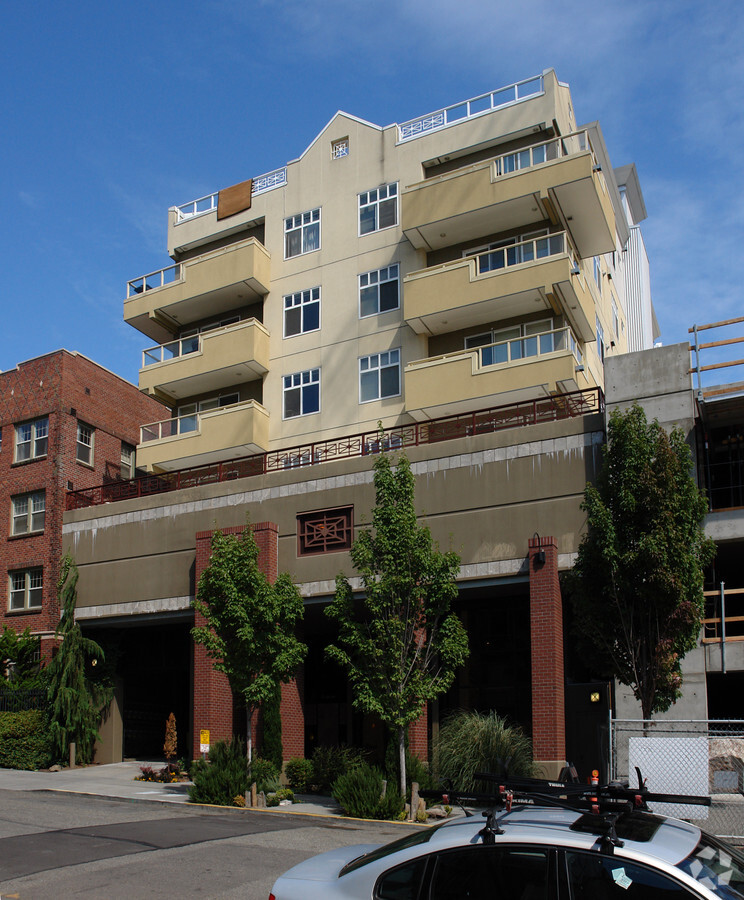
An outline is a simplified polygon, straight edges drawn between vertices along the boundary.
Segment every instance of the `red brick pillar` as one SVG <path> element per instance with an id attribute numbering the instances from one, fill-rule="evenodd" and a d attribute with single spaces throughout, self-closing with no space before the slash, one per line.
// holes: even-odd
<path id="1" fill-rule="evenodd" d="M 536 537 L 529 540 L 530 612 L 532 681 L 532 722 L 534 759 L 545 767 L 547 777 L 556 777 L 565 762 L 565 711 L 563 631 L 562 609 L 557 560 L 557 547 L 553 537 Z"/>
<path id="2" fill-rule="evenodd" d="M 413 755 L 424 761 L 428 761 L 428 704 L 424 704 L 421 714 L 418 719 L 410 724 L 408 732 L 409 744 L 409 752 Z"/>

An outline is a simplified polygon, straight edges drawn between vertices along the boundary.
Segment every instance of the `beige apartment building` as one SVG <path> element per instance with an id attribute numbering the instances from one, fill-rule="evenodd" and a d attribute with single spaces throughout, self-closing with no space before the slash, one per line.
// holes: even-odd
<path id="1" fill-rule="evenodd" d="M 228 697 L 189 638 L 195 586 L 206 557 L 199 551 L 211 530 L 255 525 L 267 571 L 288 570 L 306 599 L 307 662 L 283 698 L 285 756 L 301 755 L 319 744 L 363 743 L 382 747 L 381 727 L 354 714 L 343 674 L 324 661 L 323 649 L 334 634 L 323 613 L 339 570 L 353 576 L 348 550 L 358 529 L 372 518 L 374 453 L 405 449 L 417 478 L 417 507 L 441 545 L 461 553 L 459 612 L 469 629 L 472 655 L 449 695 L 424 714 L 411 744 L 421 752 L 444 709 L 463 705 L 498 709 L 532 731 L 537 757 L 552 769 L 566 760 L 564 646 L 558 572 L 571 567 L 583 526 L 580 494 L 595 472 L 604 435 L 604 358 L 650 347 L 657 333 L 640 228 L 646 211 L 634 165 L 613 170 L 599 124 L 578 125 L 569 88 L 548 69 L 540 75 L 407 122 L 380 127 L 339 111 L 296 161 L 168 212 L 168 250 L 172 265 L 128 282 L 123 318 L 144 335 L 139 388 L 171 408 L 170 417 L 143 424 L 136 459 L 148 476 L 69 495 L 63 536 L 81 568 L 78 616 L 90 634 L 117 648 L 120 689 L 101 755 L 142 754 L 162 743 L 161 718 L 176 708 L 189 754 L 205 727 L 217 738 L 238 725 Z"/>

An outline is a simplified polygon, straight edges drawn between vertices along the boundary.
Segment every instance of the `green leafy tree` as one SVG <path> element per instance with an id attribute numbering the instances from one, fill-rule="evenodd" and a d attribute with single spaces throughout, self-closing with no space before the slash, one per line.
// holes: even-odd
<path id="1" fill-rule="evenodd" d="M 78 569 L 69 552 L 63 558 L 57 588 L 61 611 L 60 619 L 54 635 L 62 641 L 47 668 L 49 702 L 51 706 L 50 719 L 50 732 L 55 758 L 64 759 L 72 742 L 76 743 L 76 758 L 84 764 L 93 760 L 95 741 L 99 738 L 98 728 L 102 715 L 113 695 L 113 685 L 95 677 L 95 668 L 104 655 L 102 648 L 94 641 L 83 636 L 80 626 L 75 620 L 77 593 Z"/>
<path id="2" fill-rule="evenodd" d="M 226 675 L 233 693 L 245 703 L 247 714 L 247 752 L 249 762 L 252 756 L 252 719 L 255 712 L 275 695 L 279 683 L 288 683 L 306 655 L 307 647 L 296 636 L 295 631 L 304 614 L 303 601 L 288 574 L 282 573 L 272 585 L 258 567 L 259 550 L 249 525 L 240 536 L 226 535 L 217 529 L 212 537 L 210 563 L 200 577 L 194 607 L 207 621 L 191 630 L 194 640 L 204 646 L 216 669 Z"/>
<path id="3" fill-rule="evenodd" d="M 339 642 L 328 647 L 327 655 L 348 670 L 355 706 L 365 712 L 376 714 L 397 736 L 401 795 L 405 792 L 406 775 L 405 742 L 407 726 L 420 716 L 423 705 L 448 689 L 469 652 L 465 628 L 450 608 L 458 593 L 456 582 L 460 560 L 455 552 L 442 553 L 433 544 L 429 529 L 418 524 L 414 504 L 414 481 L 409 462 L 403 455 L 393 470 L 389 457 L 382 453 L 375 462 L 376 505 L 373 513 L 372 530 L 362 530 L 352 548 L 351 557 L 363 583 L 363 596 L 355 600 L 350 583 L 344 575 L 337 576 L 335 598 L 325 612 L 339 624 Z"/>
<path id="4" fill-rule="evenodd" d="M 31 688 L 39 686 L 43 682 L 38 659 L 39 647 L 38 638 L 32 635 L 29 628 L 20 633 L 8 626 L 4 626 L 0 632 L 0 686 L 21 689 Z"/>
<path id="5" fill-rule="evenodd" d="M 669 433 L 655 420 L 648 424 L 644 410 L 637 404 L 624 412 L 612 411 L 603 466 L 595 486 L 587 485 L 582 506 L 587 514 L 587 531 L 582 540 L 574 568 L 565 580 L 573 605 L 576 631 L 583 654 L 596 671 L 612 676 L 631 688 L 641 705 L 643 718 L 650 719 L 653 713 L 666 711 L 681 695 L 681 659 L 696 645 L 704 612 L 703 570 L 715 553 L 714 543 L 703 535 L 701 523 L 708 506 L 691 475 L 691 456 L 682 431 L 676 427 Z"/>

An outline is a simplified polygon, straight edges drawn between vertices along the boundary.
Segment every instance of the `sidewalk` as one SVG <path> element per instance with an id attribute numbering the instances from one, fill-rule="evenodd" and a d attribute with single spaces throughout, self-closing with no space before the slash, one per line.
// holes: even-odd
<path id="1" fill-rule="evenodd" d="M 5 769 L 0 768 L 0 790 L 19 791 L 55 791 L 88 794 L 107 798 L 182 803 L 187 803 L 189 783 L 164 784 L 135 780 L 141 766 L 150 765 L 158 770 L 163 766 L 162 762 L 135 761 L 104 765 L 96 765 L 62 770 L 58 772 L 33 772 Z M 269 811 L 310 814 L 328 816 L 341 816 L 342 812 L 332 798 L 312 795 L 301 795 L 301 802 L 286 806 L 269 808 Z"/>

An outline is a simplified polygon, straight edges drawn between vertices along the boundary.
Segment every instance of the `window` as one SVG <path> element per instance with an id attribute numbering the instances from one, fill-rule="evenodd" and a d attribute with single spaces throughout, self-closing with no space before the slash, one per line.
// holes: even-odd
<path id="1" fill-rule="evenodd" d="M 360 358 L 359 362 L 360 380 L 360 403 L 400 395 L 400 349 L 395 349 L 389 351 Z"/>
<path id="2" fill-rule="evenodd" d="M 33 568 L 9 573 L 9 611 L 37 608 L 42 606 L 43 568 Z"/>
<path id="3" fill-rule="evenodd" d="M 692 898 L 697 896 L 664 873 L 653 870 L 621 858 L 603 856 L 595 852 L 583 853 L 566 851 L 566 855 L 571 897 L 577 900 L 587 900 L 600 897 L 609 900 L 632 897 L 645 898 L 663 898 L 669 900 L 676 898 Z M 738 896 L 735 892 L 721 896 Z"/>
<path id="4" fill-rule="evenodd" d="M 364 193 L 359 194 L 359 233 L 362 235 L 397 225 L 397 197 L 398 187 L 397 183 L 392 183 Z"/>
<path id="5" fill-rule="evenodd" d="M 93 462 L 94 436 L 94 429 L 90 426 L 78 421 L 77 428 L 77 438 L 76 457 L 77 461 L 92 466 Z"/>
<path id="6" fill-rule="evenodd" d="M 550 894 L 549 861 L 548 852 L 545 848 L 524 846 L 518 847 L 491 847 L 478 846 L 441 852 L 437 855 L 428 896 L 433 900 L 459 900 L 464 897 L 529 897 L 538 900 L 547 900 Z"/>
<path id="7" fill-rule="evenodd" d="M 135 472 L 135 448 L 127 443 L 121 442 L 121 454 L 120 477 L 123 480 L 128 480 L 134 478 Z"/>
<path id="8" fill-rule="evenodd" d="M 593 258 L 593 274 L 594 278 L 597 288 L 601 290 L 601 265 L 599 257 L 595 256 Z"/>
<path id="9" fill-rule="evenodd" d="M 399 266 L 395 264 L 388 267 L 365 273 L 359 275 L 359 317 L 365 317 L 399 308 Z"/>
<path id="10" fill-rule="evenodd" d="M 283 377 L 283 415 L 285 419 L 306 415 L 318 412 L 320 407 L 320 368 L 315 368 Z"/>
<path id="11" fill-rule="evenodd" d="M 12 498 L 12 510 L 11 535 L 17 535 L 43 531 L 45 523 L 45 491 L 39 491 L 34 493 L 17 496 Z"/>
<path id="12" fill-rule="evenodd" d="M 284 338 L 308 332 L 318 330 L 320 326 L 320 288 L 316 287 L 309 290 L 298 292 L 284 296 Z"/>
<path id="13" fill-rule="evenodd" d="M 44 456 L 48 453 L 48 418 L 45 417 L 34 421 L 17 425 L 15 429 L 15 463 Z"/>
<path id="14" fill-rule="evenodd" d="M 285 259 L 320 249 L 320 208 L 285 218 Z"/>
<path id="15" fill-rule="evenodd" d="M 604 362 L 605 356 L 604 334 L 603 329 L 598 317 L 595 317 L 596 325 L 596 331 L 597 353 L 601 362 Z"/>
<path id="16" fill-rule="evenodd" d="M 617 304 L 613 295 L 612 300 L 612 315 L 613 331 L 616 338 L 619 337 L 619 317 Z"/>
<path id="17" fill-rule="evenodd" d="M 305 513 L 297 516 L 298 542 L 298 556 L 304 556 L 350 549 L 352 544 L 353 524 L 353 506 Z"/>
<path id="18" fill-rule="evenodd" d="M 349 153 L 349 141 L 348 137 L 336 140 L 331 143 L 331 153 L 332 159 L 339 159 L 348 155 Z"/>

